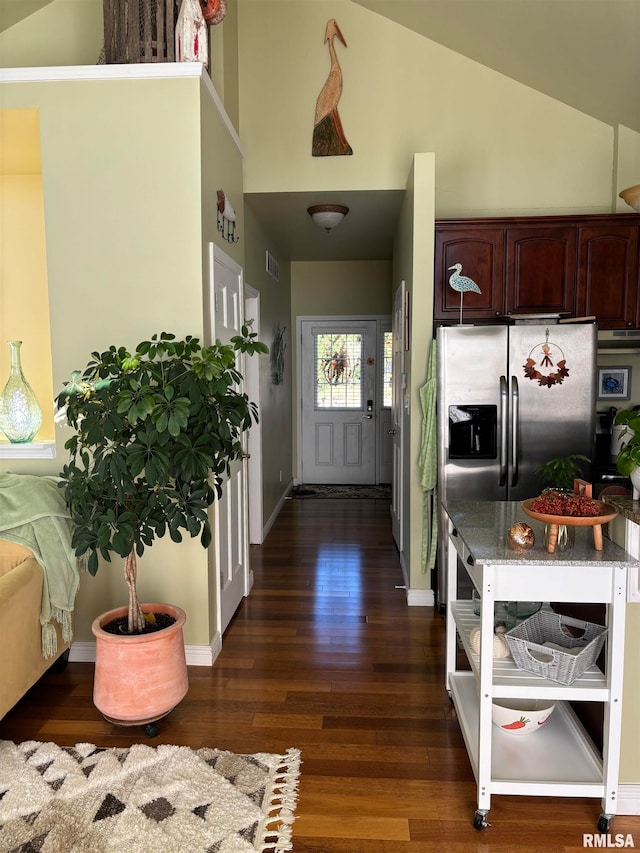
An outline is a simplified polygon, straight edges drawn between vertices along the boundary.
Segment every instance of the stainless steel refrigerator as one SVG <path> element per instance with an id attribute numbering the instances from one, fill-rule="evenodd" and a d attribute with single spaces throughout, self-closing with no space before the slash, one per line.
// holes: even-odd
<path id="1" fill-rule="evenodd" d="M 522 500 L 538 495 L 542 485 L 535 471 L 548 460 L 577 453 L 593 458 L 595 444 L 597 329 L 595 323 L 543 325 L 524 323 L 515 325 L 439 327 L 437 331 L 438 496 L 440 501 L 451 499 L 478 500 Z M 440 547 L 437 566 L 437 599 L 440 606 L 446 602 L 446 570 L 444 548 Z M 439 542 L 446 542 L 446 523 L 440 509 Z"/>

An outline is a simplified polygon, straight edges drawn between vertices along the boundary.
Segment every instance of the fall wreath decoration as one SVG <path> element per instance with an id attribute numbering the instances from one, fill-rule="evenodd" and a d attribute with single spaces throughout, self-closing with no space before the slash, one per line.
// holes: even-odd
<path id="1" fill-rule="evenodd" d="M 566 361 L 562 349 L 555 344 L 549 342 L 549 332 L 547 328 L 545 342 L 537 345 L 531 351 L 523 367 L 525 377 L 533 381 L 537 381 L 539 386 L 548 387 L 562 384 L 565 378 L 569 377 L 569 370 L 566 365 Z M 557 360 L 556 350 L 561 357 Z M 548 372 L 543 372 L 543 368 L 548 368 Z"/>

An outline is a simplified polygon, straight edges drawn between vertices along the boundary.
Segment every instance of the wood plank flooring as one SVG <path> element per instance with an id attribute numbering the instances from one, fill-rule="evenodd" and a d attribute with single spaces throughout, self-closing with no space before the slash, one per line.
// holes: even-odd
<path id="1" fill-rule="evenodd" d="M 444 686 L 444 618 L 431 608 L 407 608 L 398 556 L 391 537 L 388 504 L 384 501 L 298 498 L 287 502 L 263 546 L 252 548 L 251 561 L 256 583 L 225 634 L 222 651 L 213 668 L 190 668 L 189 696 L 160 725 L 160 736 L 150 741 L 141 728 L 116 728 L 106 723 L 92 706 L 92 664 L 70 663 L 65 673 L 48 673 L 0 723 L 0 738 L 14 740 L 51 740 L 67 745 L 86 740 L 105 746 L 126 746 L 136 742 L 209 745 L 244 753 L 300 748 L 303 764 L 294 836 L 295 853 L 472 853 L 575 853 L 584 849 L 583 833 L 595 833 L 600 806 L 596 799 L 538 798 L 498 795 L 492 798 L 489 827 L 480 833 L 471 826 L 476 806 L 476 787 L 454 711 Z M 640 817 L 617 816 L 612 828 L 640 848 Z"/>

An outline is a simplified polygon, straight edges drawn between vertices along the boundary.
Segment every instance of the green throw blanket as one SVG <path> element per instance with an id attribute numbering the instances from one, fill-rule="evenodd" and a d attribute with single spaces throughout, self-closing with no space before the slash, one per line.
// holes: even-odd
<path id="1" fill-rule="evenodd" d="M 436 353 L 436 342 L 434 339 L 431 344 L 427 383 L 420 389 L 420 396 L 423 413 L 419 462 L 423 492 L 423 529 L 421 563 L 423 573 L 435 567 L 438 527 L 437 496 L 437 425 L 436 408 L 437 386 Z"/>
<path id="2" fill-rule="evenodd" d="M 79 566 L 71 545 L 72 522 L 61 490 L 57 485 L 57 478 L 23 475 L 0 474 L 0 538 L 17 543 L 31 550 L 43 570 L 44 577 L 40 619 L 42 627 L 42 648 L 44 658 L 53 657 L 57 650 L 57 634 L 50 620 L 54 619 L 61 624 L 63 640 L 68 643 L 72 638 L 72 623 L 71 616 L 79 583 Z"/>

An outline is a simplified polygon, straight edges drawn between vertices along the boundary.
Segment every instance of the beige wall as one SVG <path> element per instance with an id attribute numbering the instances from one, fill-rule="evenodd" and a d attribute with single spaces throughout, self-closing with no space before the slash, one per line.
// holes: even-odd
<path id="1" fill-rule="evenodd" d="M 423 415 L 419 393 L 427 378 L 433 316 L 433 260 L 434 208 L 434 154 L 416 154 L 406 184 L 407 190 L 394 245 L 393 292 L 404 282 L 408 293 L 411 325 L 409 337 L 409 349 L 405 354 L 404 369 L 407 375 L 407 387 L 403 401 L 403 505 L 402 560 L 409 573 L 410 590 L 428 590 L 431 586 L 430 573 L 424 572 L 421 563 L 423 496 L 420 480 L 421 474 L 417 463 L 420 453 Z"/>
<path id="2" fill-rule="evenodd" d="M 54 389 L 59 389 L 74 369 L 83 369 L 93 350 L 103 350 L 113 343 L 132 347 L 156 331 L 203 335 L 200 139 L 200 78 L 175 80 L 116 80 L 2 84 L 2 104 L 7 108 L 39 107 L 40 117 Z M 178 556 L 172 542 L 162 540 L 140 560 L 140 593 L 183 606 L 190 615 L 184 632 L 188 643 L 208 643 L 211 639 L 208 613 L 202 604 L 208 597 L 206 553 L 197 542 L 188 542 Z M 102 567 L 96 577 L 83 580 L 76 608 L 76 640 L 91 641 L 90 623 L 97 614 L 124 602 L 126 593 L 118 560 Z M 0 461 L 0 471 L 57 474 L 68 457 L 63 445 L 70 431 L 57 427 L 55 461 Z"/>
<path id="3" fill-rule="evenodd" d="M 293 338 L 291 316 L 291 291 L 290 266 L 247 205 L 245 212 L 247 235 L 245 257 L 245 281 L 260 293 L 260 338 L 271 350 L 277 329 L 286 328 L 284 339 L 286 344 L 283 382 L 277 384 L 273 382 L 271 355 L 260 356 L 260 426 L 262 446 L 263 510 L 263 527 L 270 519 L 292 479 L 292 397 L 294 385 L 292 362 Z M 279 262 L 279 282 L 266 273 L 266 253 L 267 249 Z"/>
<path id="4" fill-rule="evenodd" d="M 239 0 L 240 75 L 241 85 L 240 125 L 247 152 L 245 191 L 250 192 L 403 188 L 415 151 L 433 151 L 436 156 L 436 216 L 610 211 L 611 207 L 612 164 L 614 129 L 346 0 L 321 0 L 311 3 L 288 0 Z M 316 98 L 327 77 L 330 57 L 323 41 L 327 19 L 335 17 L 349 47 L 335 43 L 344 81 L 339 111 L 353 157 L 312 158 L 311 143 Z M 277 33 L 278 38 L 264 38 L 266 31 Z"/>
<path id="5" fill-rule="evenodd" d="M 53 1 L 0 34 L 0 64 L 4 67 L 12 68 L 81 65 L 96 65 L 103 46 L 103 0 L 53 0 Z"/>

